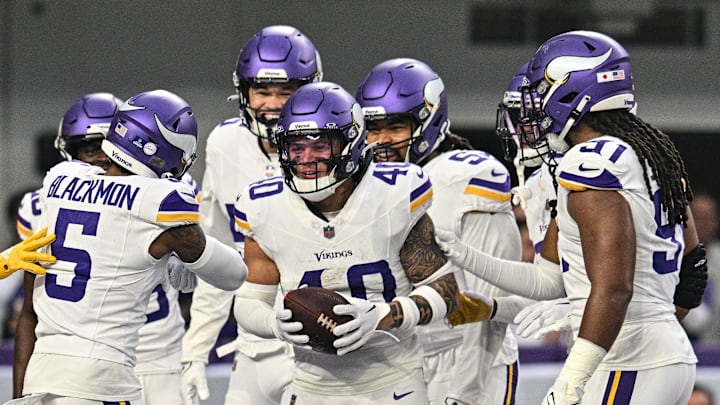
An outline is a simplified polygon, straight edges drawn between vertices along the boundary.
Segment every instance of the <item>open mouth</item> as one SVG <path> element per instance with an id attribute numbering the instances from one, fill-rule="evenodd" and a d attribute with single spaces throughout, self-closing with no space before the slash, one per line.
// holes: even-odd
<path id="1" fill-rule="evenodd" d="M 375 149 L 374 154 L 375 161 L 382 162 L 394 162 L 400 160 L 400 155 L 398 151 L 393 149 L 384 148 L 382 149 Z"/>

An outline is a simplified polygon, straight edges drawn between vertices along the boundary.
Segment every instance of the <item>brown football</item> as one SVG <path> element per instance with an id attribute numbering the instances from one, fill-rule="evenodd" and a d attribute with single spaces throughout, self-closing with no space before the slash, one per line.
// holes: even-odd
<path id="1" fill-rule="evenodd" d="M 316 351 L 335 355 L 337 350 L 333 346 L 333 342 L 338 338 L 332 333 L 335 327 L 353 319 L 351 315 L 337 315 L 332 310 L 335 305 L 349 303 L 343 296 L 332 290 L 318 287 L 306 287 L 286 292 L 284 299 L 284 306 L 292 311 L 292 320 L 301 322 L 304 328 L 297 334 L 307 334 L 310 339 L 308 345 Z"/>

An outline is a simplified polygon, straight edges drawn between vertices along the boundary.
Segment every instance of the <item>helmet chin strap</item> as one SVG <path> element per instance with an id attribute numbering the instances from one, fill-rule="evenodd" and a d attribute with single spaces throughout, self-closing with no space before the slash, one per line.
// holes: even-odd
<path id="1" fill-rule="evenodd" d="M 591 100 L 591 96 L 585 95 L 578 104 L 571 112 L 569 117 L 560 134 L 551 133 L 547 134 L 548 145 L 556 152 L 566 152 L 569 148 L 569 144 L 564 140 L 570 130 L 580 116 L 580 114 L 586 105 Z"/>

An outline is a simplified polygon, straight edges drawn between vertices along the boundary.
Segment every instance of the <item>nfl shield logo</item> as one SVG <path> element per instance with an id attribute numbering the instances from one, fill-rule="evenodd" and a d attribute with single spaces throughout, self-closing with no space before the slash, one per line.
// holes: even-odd
<path id="1" fill-rule="evenodd" d="M 328 239 L 332 239 L 335 235 L 335 231 L 334 226 L 330 225 L 323 227 L 323 233 L 324 237 Z"/>

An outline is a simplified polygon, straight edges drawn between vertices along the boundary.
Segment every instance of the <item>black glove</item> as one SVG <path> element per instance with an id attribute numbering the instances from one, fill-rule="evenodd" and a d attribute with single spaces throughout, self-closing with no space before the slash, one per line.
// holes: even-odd
<path id="1" fill-rule="evenodd" d="M 674 299 L 674 305 L 688 309 L 696 308 L 701 304 L 704 291 L 707 285 L 708 270 L 705 246 L 701 243 L 683 258 L 679 276 L 680 280 L 675 290 Z"/>

